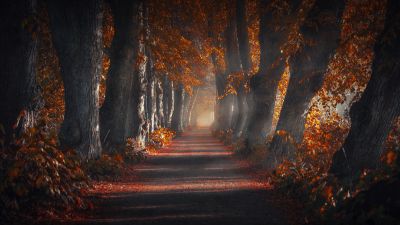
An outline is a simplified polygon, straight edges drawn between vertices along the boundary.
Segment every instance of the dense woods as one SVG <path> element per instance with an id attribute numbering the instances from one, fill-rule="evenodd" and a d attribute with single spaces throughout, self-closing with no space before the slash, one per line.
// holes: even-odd
<path id="1" fill-rule="evenodd" d="M 297 224 L 399 224 L 399 195 L 400 97 L 400 2 L 396 0 L 230 0 L 136 0 L 124 1 L 110 0 L 60 1 L 42 0 L 18 0 L 4 2 L 0 12 L 1 82 L 0 87 L 0 207 L 3 224 L 18 224 L 15 219 L 22 215 L 28 222 L 37 219 L 59 218 L 59 213 L 94 207 L 85 194 L 91 187 L 91 182 L 117 179 L 129 165 L 136 164 L 170 143 L 173 138 L 196 127 L 209 126 L 212 134 L 231 149 L 238 158 L 245 160 L 263 176 L 282 197 L 304 205 L 305 220 Z"/>

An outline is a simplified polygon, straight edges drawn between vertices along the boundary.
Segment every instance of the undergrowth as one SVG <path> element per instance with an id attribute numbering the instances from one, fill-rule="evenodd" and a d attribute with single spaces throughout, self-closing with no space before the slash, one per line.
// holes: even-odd
<path id="1" fill-rule="evenodd" d="M 35 218 L 51 218 L 62 212 L 64 214 L 77 208 L 83 209 L 90 208 L 91 204 L 82 197 L 89 186 L 89 180 L 85 173 L 82 169 L 78 154 L 73 150 L 62 151 L 58 148 L 55 134 L 47 131 L 44 127 L 39 125 L 40 128 L 29 128 L 22 136 L 6 146 L 1 146 L 0 155 L 1 160 L 0 169 L 0 176 L 2 179 L 0 182 L 0 199 L 1 217 L 3 221 L 12 221 L 31 220 Z"/>
<path id="2" fill-rule="evenodd" d="M 89 209 L 93 207 L 92 203 L 86 198 L 86 194 L 91 185 L 91 180 L 114 180 L 119 178 L 128 164 L 140 162 L 147 157 L 148 152 L 153 152 L 168 144 L 176 134 L 167 128 L 161 128 L 150 134 L 150 140 L 145 148 L 139 148 L 133 139 L 128 139 L 122 153 L 111 155 L 103 154 L 99 159 L 82 162 L 75 149 L 62 150 L 59 146 L 56 130 L 47 126 L 48 120 L 47 115 L 41 115 L 39 120 L 35 127 L 27 128 L 20 136 L 6 145 L 4 139 L 4 129 L 0 129 L 0 177 L 0 217 L 3 224 L 22 224 L 37 220 L 67 217 L 74 211 L 78 209 Z"/>
<path id="3" fill-rule="evenodd" d="M 272 171 L 264 171 L 268 179 L 278 192 L 291 198 L 302 204 L 304 212 L 308 217 L 304 219 L 306 224 L 349 225 L 362 225 L 366 224 L 373 225 L 393 225 L 400 224 L 400 194 L 399 190 L 400 186 L 400 157 L 398 157 L 398 139 L 392 137 L 399 133 L 396 129 L 397 134 L 389 136 L 385 153 L 381 158 L 381 167 L 375 170 L 365 170 L 360 174 L 354 175 L 352 182 L 339 180 L 328 173 L 333 153 L 327 143 L 331 140 L 317 140 L 319 145 L 315 145 L 315 140 L 310 144 L 306 142 L 301 145 L 295 145 L 298 149 L 293 161 L 285 160 Z M 232 143 L 232 148 L 235 154 L 251 162 L 254 167 L 262 168 L 269 153 L 268 148 L 268 143 L 250 147 L 243 137 Z M 226 136 L 230 143 L 229 132 L 219 131 L 214 131 L 214 135 L 226 144 Z M 342 129 L 336 129 L 335 137 L 344 136 L 346 132 Z M 336 140 L 337 145 L 334 149 L 341 144 Z"/>
<path id="4" fill-rule="evenodd" d="M 315 161 L 310 159 L 304 151 L 299 151 L 295 161 L 286 161 L 279 165 L 272 175 L 273 185 L 281 192 L 299 200 L 304 203 L 306 214 L 313 218 L 313 223 L 320 223 L 336 225 L 355 224 L 353 225 L 372 224 L 398 224 L 400 220 L 400 216 L 392 211 L 400 209 L 400 201 L 399 194 L 388 194 L 395 184 L 399 185 L 399 171 L 395 162 L 396 154 L 391 151 L 387 152 L 383 158 L 382 167 L 373 171 L 364 171 L 349 182 L 340 181 L 335 177 L 327 173 L 323 166 L 317 166 Z M 381 191 L 375 191 L 374 197 L 370 197 L 370 193 L 379 183 L 381 187 Z"/>

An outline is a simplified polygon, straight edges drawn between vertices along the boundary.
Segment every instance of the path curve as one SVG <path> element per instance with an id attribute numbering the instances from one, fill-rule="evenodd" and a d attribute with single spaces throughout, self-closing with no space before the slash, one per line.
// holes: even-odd
<path id="1" fill-rule="evenodd" d="M 161 150 L 159 154 L 151 157 L 143 164 L 136 168 L 139 182 L 136 181 L 116 184 L 121 188 L 112 188 L 113 191 L 104 195 L 102 201 L 96 203 L 96 207 L 87 218 L 82 221 L 76 221 L 76 224 L 116 224 L 161 225 L 272 225 L 281 225 L 288 224 L 286 216 L 276 205 L 273 199 L 271 191 L 266 184 L 251 177 L 236 161 L 232 159 L 231 152 L 211 135 L 209 129 L 198 129 L 186 132 L 174 140 L 171 145 Z"/>

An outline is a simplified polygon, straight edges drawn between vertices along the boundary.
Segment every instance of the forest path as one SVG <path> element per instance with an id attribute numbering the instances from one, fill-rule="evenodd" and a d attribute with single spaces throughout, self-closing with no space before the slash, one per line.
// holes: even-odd
<path id="1" fill-rule="evenodd" d="M 131 182 L 124 182 L 114 185 L 108 193 L 103 193 L 100 200 L 95 202 L 96 206 L 84 220 L 74 222 L 74 224 L 102 224 L 181 225 L 262 225 L 288 224 L 287 217 L 274 200 L 273 192 L 265 182 L 258 181 L 253 177 L 236 161 L 232 157 L 232 152 L 211 135 L 209 129 L 198 129 L 184 133 L 173 141 L 171 145 L 161 150 L 159 154 L 151 157 L 144 163 L 135 168 L 139 176 Z"/>

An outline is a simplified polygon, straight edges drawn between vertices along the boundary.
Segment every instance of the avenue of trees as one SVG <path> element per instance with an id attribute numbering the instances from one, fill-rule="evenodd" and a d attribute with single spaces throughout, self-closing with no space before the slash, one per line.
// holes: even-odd
<path id="1" fill-rule="evenodd" d="M 179 134 L 189 127 L 195 126 L 200 104 L 206 101 L 202 90 L 216 90 L 212 93 L 214 112 L 213 133 L 243 156 L 256 155 L 263 168 L 278 178 L 299 179 L 318 185 L 330 177 L 341 187 L 353 183 L 366 174 L 387 166 L 398 168 L 400 161 L 398 157 L 400 126 L 400 1 L 348 0 L 238 0 L 225 1 L 199 0 L 130 0 L 84 0 L 18 0 L 5 2 L 1 9 L 0 33 L 1 65 L 0 103 L 1 147 L 23 145 L 28 142 L 14 142 L 27 132 L 42 131 L 38 137 L 45 139 L 46 135 L 52 135 L 54 144 L 61 152 L 74 149 L 83 162 L 100 159 L 104 155 L 124 154 L 128 140 L 134 143 L 135 151 L 143 150 L 151 142 L 150 135 L 159 129 L 167 128 Z M 322 192 L 328 192 L 327 203 L 333 205 L 332 188 L 325 183 Z M 2 171 L 11 176 L 8 169 L 2 166 Z"/>

